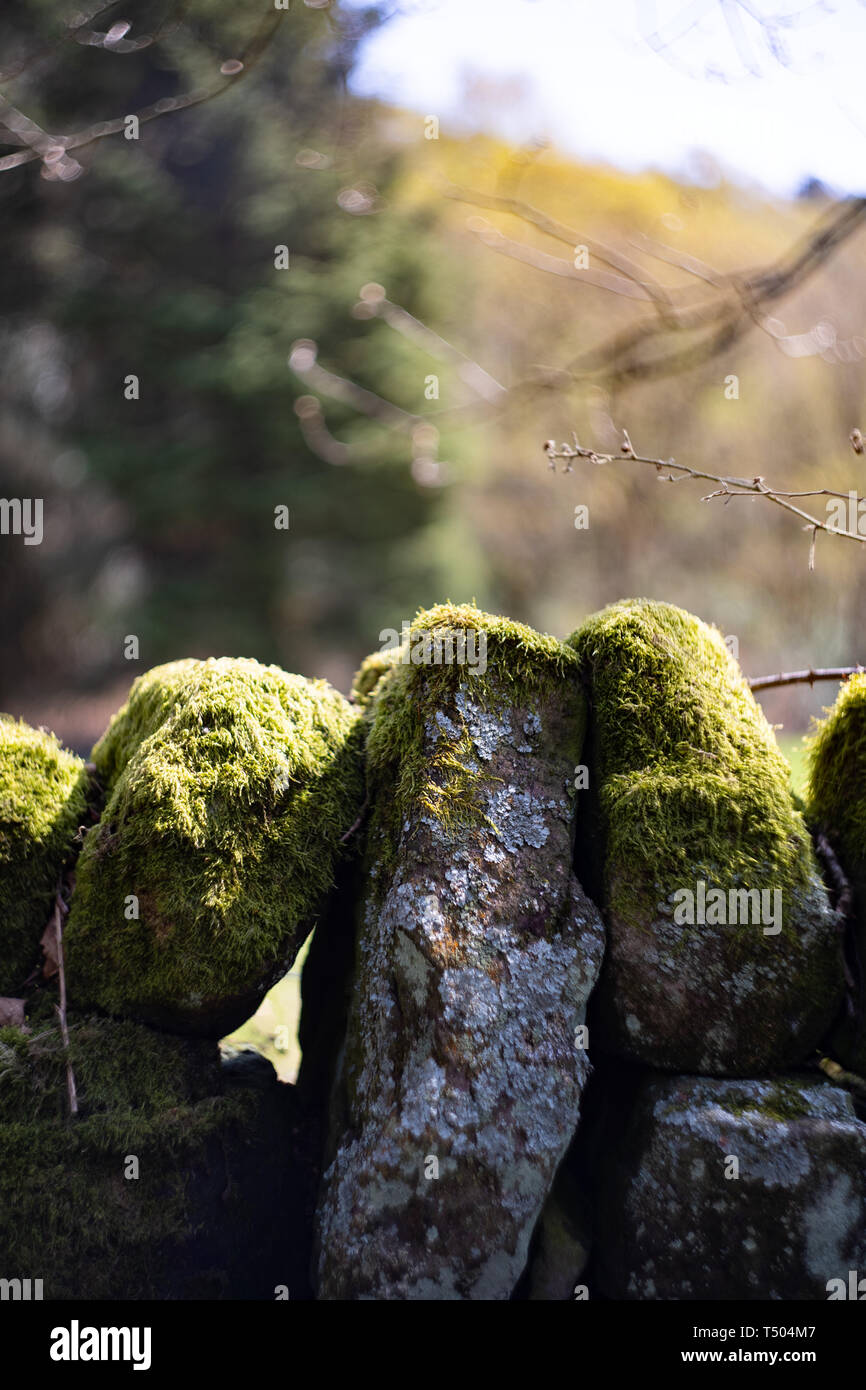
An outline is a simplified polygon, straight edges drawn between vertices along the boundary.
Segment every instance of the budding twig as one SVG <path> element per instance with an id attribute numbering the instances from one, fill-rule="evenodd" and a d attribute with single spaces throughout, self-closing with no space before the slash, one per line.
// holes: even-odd
<path id="1" fill-rule="evenodd" d="M 853 666 L 813 669 L 771 675 L 750 679 L 749 684 L 752 690 L 765 689 L 802 683 L 812 685 L 817 681 L 842 681 L 853 675 L 862 673 L 866 668 L 860 665 Z"/>
<path id="2" fill-rule="evenodd" d="M 825 496 L 848 500 L 850 494 L 822 488 L 803 491 L 790 491 L 771 487 L 761 475 L 750 478 L 721 475 L 678 463 L 672 458 L 666 459 L 638 455 L 625 429 L 620 454 L 615 455 L 580 446 L 577 435 L 573 433 L 573 443 L 557 445 L 552 439 L 545 442 L 544 449 L 553 470 L 557 459 L 565 462 L 564 472 L 573 472 L 574 459 L 581 459 L 599 465 L 626 460 L 655 467 L 661 481 L 678 482 L 687 479 L 710 481 L 719 484 L 717 489 L 701 498 L 704 502 L 723 497 L 726 505 L 736 497 L 761 497 L 798 517 L 806 523 L 803 529 L 811 532 L 810 569 L 814 568 L 815 535 L 818 530 L 862 544 L 866 543 L 866 535 L 830 524 L 796 506 L 791 499 L 795 498 Z"/>

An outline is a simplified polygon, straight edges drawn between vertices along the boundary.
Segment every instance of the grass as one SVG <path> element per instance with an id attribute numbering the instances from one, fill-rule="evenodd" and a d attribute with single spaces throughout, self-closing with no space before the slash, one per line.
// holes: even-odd
<path id="1" fill-rule="evenodd" d="M 804 740 L 806 735 L 800 734 L 779 732 L 776 737 L 780 749 L 790 766 L 792 786 L 796 794 L 805 799 L 808 772 L 807 759 L 807 749 Z"/>
<path id="2" fill-rule="evenodd" d="M 303 946 L 290 972 L 270 990 L 253 1016 L 222 1041 L 232 1046 L 252 1047 L 272 1064 L 281 1082 L 294 1083 L 297 1079 L 302 1055 L 298 1037 L 301 1006 L 301 974 L 312 939 L 311 933 Z"/>

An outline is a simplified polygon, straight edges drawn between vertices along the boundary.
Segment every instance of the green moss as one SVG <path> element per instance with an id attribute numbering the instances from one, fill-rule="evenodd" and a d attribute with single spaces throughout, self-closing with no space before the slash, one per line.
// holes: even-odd
<path id="1" fill-rule="evenodd" d="M 74 855 L 77 826 L 85 819 L 87 779 L 82 760 L 63 749 L 54 736 L 6 716 L 0 716 L 0 995 L 15 995 L 37 960 L 39 940 L 46 925 L 64 864 Z"/>
<path id="2" fill-rule="evenodd" d="M 701 879 L 721 889 L 777 887 L 783 891 L 805 887 L 814 868 L 809 836 L 790 793 L 788 769 L 771 729 L 719 633 L 695 617 L 669 604 L 631 599 L 614 605 L 591 618 L 569 640 L 580 657 L 591 703 L 589 829 L 602 863 L 628 867 L 628 873 L 606 873 L 601 891 L 607 905 L 628 921 L 655 915 L 657 904 L 677 889 Z"/>
<path id="3" fill-rule="evenodd" d="M 155 733 L 170 715 L 182 692 L 199 673 L 203 663 L 194 659 L 185 659 L 152 668 L 135 680 L 126 703 L 112 718 L 106 732 L 94 747 L 92 757 L 107 786 L 113 786 L 143 741 Z"/>
<path id="4" fill-rule="evenodd" d="M 769 1119 L 781 1122 L 792 1121 L 812 1114 L 810 1107 L 803 1095 L 802 1090 L 804 1084 L 815 1086 L 814 1077 L 804 1075 L 798 1079 L 778 1077 L 764 1084 L 769 1087 L 768 1093 L 760 1095 L 745 1091 L 739 1102 L 724 1099 L 724 1108 L 732 1114 L 739 1117 L 756 1112 Z"/>
<path id="5" fill-rule="evenodd" d="M 809 821 L 817 831 L 825 832 L 834 848 L 853 891 L 853 910 L 849 947 L 852 965 L 859 980 L 853 1012 L 846 1011 L 828 1043 L 834 1055 L 857 1074 L 866 1070 L 866 1017 L 864 1013 L 866 966 L 866 675 L 858 674 L 849 678 L 840 690 L 834 706 L 826 712 L 827 718 L 818 724 L 808 743 L 809 780 L 807 798 Z"/>
<path id="6" fill-rule="evenodd" d="M 14 1028 L 0 1028 L 0 1123 L 47 1121 L 65 1124 L 69 1116 L 66 1082 L 67 1055 L 75 1076 L 81 1120 L 103 1115 L 106 1132 L 115 1132 L 118 1144 L 132 1142 L 150 1128 L 152 1120 L 161 1113 L 215 1094 L 220 1088 L 219 1050 L 213 1041 L 174 1037 L 128 1021 L 92 1017 L 69 1021 L 70 1046 L 67 1054 L 55 1019 L 54 1026 L 33 1026 L 30 1034 Z"/>
<path id="7" fill-rule="evenodd" d="M 410 808 L 433 817 L 447 832 L 470 828 L 485 821 L 476 787 L 484 778 L 465 717 L 454 704 L 454 695 L 462 684 L 471 691 L 473 704 L 488 712 L 527 701 L 573 679 L 575 698 L 574 747 L 565 754 L 579 761 L 585 725 L 584 704 L 578 685 L 579 663 L 573 651 L 554 638 L 507 619 L 483 612 L 473 605 L 445 604 L 418 613 L 404 642 L 395 655 L 376 654 L 365 662 L 359 675 L 369 694 L 366 708 L 368 796 L 375 807 L 374 827 L 377 852 L 386 871 L 393 863 L 401 827 Z M 484 634 L 484 664 L 470 675 L 470 661 L 424 661 L 425 644 L 455 633 Z M 424 745 L 432 723 L 447 709 L 449 724 L 432 757 Z M 475 656 L 481 657 L 480 635 L 476 640 Z M 375 679 L 365 684 L 365 672 Z"/>
<path id="8" fill-rule="evenodd" d="M 104 1019 L 71 1021 L 69 1055 L 77 1084 L 80 1114 L 70 1118 L 66 1087 L 66 1057 L 56 1028 L 31 1035 L 9 1028 L 0 1030 L 0 1235 L 5 1275 L 43 1279 L 45 1298 L 131 1298 L 220 1295 L 231 1278 L 226 1266 L 252 1212 L 245 1192 L 232 1190 L 232 1166 L 256 1137 L 260 1102 L 254 1093 L 226 1088 L 215 1043 L 172 1038 L 135 1024 Z M 263 1187 L 272 1176 L 265 1163 L 253 1181 Z M 129 1157 L 137 1159 L 138 1176 L 130 1176 Z"/>
<path id="9" fill-rule="evenodd" d="M 398 648 L 393 650 L 376 652 L 365 658 L 354 678 L 350 697 L 360 705 L 368 704 L 382 676 L 395 664 Z"/>
<path id="10" fill-rule="evenodd" d="M 838 849 L 847 872 L 861 884 L 866 885 L 866 674 L 858 674 L 849 678 L 841 687 L 835 705 L 827 711 L 827 718 L 818 724 L 808 743 L 809 782 L 808 789 L 808 811 L 811 819 L 831 836 Z"/>
<path id="11" fill-rule="evenodd" d="M 247 659 L 174 662 L 142 676 L 92 755 L 107 784 L 108 799 L 102 820 L 85 839 L 65 937 L 71 1001 L 170 1028 L 218 1036 L 241 1024 L 294 959 L 330 887 L 342 836 L 356 818 L 362 795 L 361 717 L 340 694 L 322 681 L 314 682 Z"/>

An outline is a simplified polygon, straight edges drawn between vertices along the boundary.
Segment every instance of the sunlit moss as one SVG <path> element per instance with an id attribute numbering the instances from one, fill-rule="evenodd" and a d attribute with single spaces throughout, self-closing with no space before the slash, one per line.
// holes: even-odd
<path id="1" fill-rule="evenodd" d="M 808 805 L 810 817 L 831 834 L 849 872 L 866 886 L 866 674 L 857 674 L 849 678 L 841 688 L 834 706 L 817 726 L 809 742 L 809 766 Z"/>
<path id="2" fill-rule="evenodd" d="M 362 796 L 361 721 L 359 712 L 325 682 L 307 680 L 247 659 L 174 662 L 142 676 L 92 755 L 107 782 L 108 801 L 100 823 L 85 839 L 66 937 L 71 1000 L 166 1027 L 218 1036 L 241 1024 L 294 959 L 331 884 L 341 838 L 356 819 Z"/>
<path id="3" fill-rule="evenodd" d="M 452 700 L 461 683 L 471 690 L 473 705 L 494 712 L 526 701 L 571 680 L 575 707 L 573 761 L 579 759 L 585 726 L 584 705 L 578 682 L 579 663 L 574 652 L 555 638 L 500 616 L 486 614 L 473 605 L 444 604 L 419 611 L 401 647 L 393 655 L 377 654 L 365 663 L 355 683 L 366 693 L 368 795 L 374 808 L 373 828 L 374 850 L 385 868 L 391 865 L 408 810 L 431 816 L 445 829 L 469 828 L 484 821 L 483 800 L 475 791 L 484 777 L 465 718 Z M 484 635 L 484 660 L 470 676 L 468 662 L 412 660 L 424 640 L 449 633 L 476 633 L 476 645 Z M 431 722 L 448 710 L 448 724 L 440 724 L 434 752 L 429 747 Z"/>
<path id="4" fill-rule="evenodd" d="M 609 907 L 628 920 L 655 915 L 657 904 L 685 883 L 701 878 L 720 888 L 773 886 L 784 890 L 806 888 L 815 866 L 804 820 L 792 802 L 788 769 L 770 727 L 718 631 L 673 605 L 630 599 L 613 605 L 588 620 L 570 639 L 581 660 L 591 700 L 590 787 L 583 827 L 601 872 L 593 886 Z"/>
<path id="5" fill-rule="evenodd" d="M 47 922 L 64 863 L 73 855 L 77 828 L 85 818 L 87 779 L 82 760 L 63 749 L 54 736 L 5 716 L 0 716 L 0 994 L 16 994 L 37 960 L 39 939 Z"/>
<path id="6" fill-rule="evenodd" d="M 826 833 L 852 886 L 856 921 L 854 950 L 861 978 L 866 965 L 866 675 L 858 674 L 849 678 L 840 690 L 835 704 L 809 740 L 808 816 L 816 828 Z M 859 1073 L 866 1070 L 866 1019 L 861 988 L 855 1014 L 846 1013 L 832 1039 L 832 1048 L 841 1061 Z"/>

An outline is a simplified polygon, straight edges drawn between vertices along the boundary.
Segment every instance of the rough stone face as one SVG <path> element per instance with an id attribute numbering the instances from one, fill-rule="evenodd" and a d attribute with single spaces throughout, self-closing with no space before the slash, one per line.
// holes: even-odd
<path id="1" fill-rule="evenodd" d="M 574 767 L 580 760 L 585 716 L 573 654 L 553 640 L 471 609 L 442 607 L 419 616 L 400 658 L 383 670 L 369 698 L 368 777 L 373 812 L 368 845 L 368 889 L 362 909 L 348 1029 L 333 1107 L 331 1156 L 317 1215 L 317 1283 L 321 1298 L 498 1299 L 509 1297 L 525 1265 L 530 1236 L 575 1126 L 589 1063 L 575 1036 L 604 951 L 599 915 L 571 872 Z M 486 670 L 411 660 L 423 635 L 469 628 L 486 636 Z"/>
<path id="2" fill-rule="evenodd" d="M 866 676 L 861 674 L 851 677 L 840 690 L 836 703 L 816 732 L 810 752 L 808 813 L 817 828 L 828 837 L 853 891 L 853 923 L 847 948 L 853 985 L 829 1044 L 834 1056 L 857 1073 L 866 1072 Z"/>
<path id="3" fill-rule="evenodd" d="M 719 632 L 671 605 L 633 599 L 615 605 L 588 621 L 570 640 L 580 655 L 590 695 L 589 789 L 579 809 L 576 872 L 604 910 L 609 943 L 591 1018 L 593 1046 L 663 1069 L 725 1075 L 757 1074 L 804 1061 L 831 1023 L 841 998 L 843 978 L 839 934 L 802 817 L 792 804 L 788 767 L 760 710 Z"/>
<path id="4" fill-rule="evenodd" d="M 720 1299 L 827 1299 L 835 1287 L 828 1281 L 849 1279 L 849 1271 L 866 1272 L 866 1126 L 858 1120 L 848 1093 L 802 1075 L 766 1079 L 730 1081 L 700 1077 L 651 1078 L 644 1083 L 624 1144 L 609 1163 L 601 1203 L 599 1287 L 608 1298 L 633 1300 Z M 725 1177 L 731 1156 L 739 1161 L 739 1177 Z"/>
<path id="5" fill-rule="evenodd" d="M 272 1067 L 262 1062 L 256 1076 L 235 1075 L 235 1066 L 222 1066 L 214 1041 L 173 1037 L 134 1023 L 98 1018 L 71 1018 L 69 1055 L 77 1082 L 79 1115 L 70 1119 L 66 1087 L 66 1059 L 56 1021 L 29 1034 L 14 1028 L 0 1029 L 0 1248 L 4 1277 L 41 1277 L 44 1299 L 170 1299 L 273 1298 L 275 1283 L 290 1280 L 286 1213 L 291 1210 L 294 1171 L 289 1109 Z"/>
<path id="6" fill-rule="evenodd" d="M 86 815 L 87 776 L 82 760 L 62 748 L 54 736 L 5 716 L 0 716 L 0 995 L 16 995 L 38 959 L 40 938 L 46 925 L 64 864 L 75 854 L 74 836 Z"/>
<path id="7" fill-rule="evenodd" d="M 293 961 L 329 891 L 342 837 L 356 819 L 363 795 L 360 715 L 324 681 L 310 681 L 249 660 L 180 661 L 153 670 L 136 682 L 128 700 L 94 750 L 93 759 L 105 781 L 108 798 L 100 823 L 85 838 L 65 937 L 69 995 L 75 1007 L 95 1007 L 177 1032 L 218 1037 L 240 1026 Z"/>

